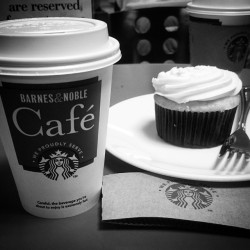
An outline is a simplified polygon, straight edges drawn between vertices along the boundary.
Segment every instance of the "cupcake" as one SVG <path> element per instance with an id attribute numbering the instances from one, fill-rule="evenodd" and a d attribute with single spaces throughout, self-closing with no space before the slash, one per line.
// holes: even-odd
<path id="1" fill-rule="evenodd" d="M 156 127 L 158 135 L 165 141 L 173 145 L 190 148 L 208 148 L 217 146 L 223 143 L 230 134 L 237 108 L 240 102 L 240 91 L 242 87 L 242 83 L 238 76 L 233 72 L 210 66 L 195 66 L 197 67 L 173 68 L 167 72 L 160 72 L 157 78 L 152 79 L 153 86 L 155 89 L 154 99 L 155 103 L 155 109 Z"/>

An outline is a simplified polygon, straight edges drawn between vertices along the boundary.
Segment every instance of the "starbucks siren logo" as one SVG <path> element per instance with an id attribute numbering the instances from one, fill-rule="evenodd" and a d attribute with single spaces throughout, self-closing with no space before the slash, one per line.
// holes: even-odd
<path id="1" fill-rule="evenodd" d="M 170 186 L 166 189 L 165 193 L 169 201 L 180 207 L 186 208 L 189 207 L 196 209 L 202 209 L 207 207 L 211 205 L 213 201 L 213 199 L 212 195 L 209 191 L 202 187 L 193 187 L 188 185 L 178 184 L 174 184 Z"/>
<path id="2" fill-rule="evenodd" d="M 228 44 L 227 51 L 227 55 L 230 61 L 234 62 L 236 63 L 241 61 L 245 58 L 248 48 L 249 42 L 247 37 L 245 36 L 241 36 L 234 39 Z"/>
<path id="3" fill-rule="evenodd" d="M 72 176 L 76 171 L 78 169 L 79 161 L 75 154 L 72 151 L 70 156 L 70 152 L 62 152 L 64 151 L 57 149 L 56 151 L 54 148 L 54 152 L 51 152 L 52 150 L 43 154 L 39 162 L 39 168 L 42 173 L 47 177 L 53 180 L 57 180 L 61 175 L 64 180 Z"/>

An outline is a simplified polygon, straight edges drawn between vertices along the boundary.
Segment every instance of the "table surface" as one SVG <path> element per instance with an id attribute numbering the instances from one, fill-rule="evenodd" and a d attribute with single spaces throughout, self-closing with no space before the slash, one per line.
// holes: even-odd
<path id="1" fill-rule="evenodd" d="M 230 228 L 215 228 L 211 227 L 205 228 L 187 227 L 147 227 L 127 226 L 108 224 L 101 221 L 101 200 L 95 207 L 83 214 L 69 218 L 63 219 L 44 219 L 33 216 L 25 212 L 21 205 L 13 178 L 1 144 L 0 145 L 0 244 L 0 249 L 4 250 L 13 249 L 37 250 L 58 249 L 62 250 L 67 249 L 73 250 L 84 249 L 131 250 L 184 249 L 214 249 L 250 249 L 250 233 L 247 231 L 243 231 Z M 152 77 L 157 75 L 159 71 L 167 70 L 173 66 L 165 64 L 135 64 L 125 65 L 114 65 L 113 80 L 111 99 L 111 105 L 112 105 L 128 98 L 153 92 L 151 81 Z M 123 162 L 106 152 L 104 175 L 116 173 L 141 171 L 141 170 Z M 242 72 L 242 77 L 244 84 L 250 83 L 250 70 L 246 70 Z M 243 185 L 250 185 L 250 181 Z"/>

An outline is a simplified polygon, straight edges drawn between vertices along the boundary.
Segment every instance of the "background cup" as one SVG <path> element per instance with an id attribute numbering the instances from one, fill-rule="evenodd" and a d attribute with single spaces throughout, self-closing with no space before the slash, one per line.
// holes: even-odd
<path id="1" fill-rule="evenodd" d="M 121 58 L 118 41 L 108 36 L 107 26 L 104 22 L 92 19 L 78 18 L 34 18 L 1 22 L 0 27 L 0 125 L 1 137 L 22 204 L 25 210 L 34 215 L 47 218 L 58 218 L 67 217 L 79 214 L 93 207 L 97 202 L 101 191 L 105 149 L 105 145 L 113 64 Z"/>
<path id="2" fill-rule="evenodd" d="M 235 1 L 231 0 L 218 0 L 220 1 L 213 0 L 209 1 L 201 0 L 194 0 L 188 4 L 187 8 L 190 18 L 189 32 L 190 34 L 190 60 L 192 65 L 210 65 L 240 73 L 245 64 L 250 42 L 250 2 L 245 0 Z"/>

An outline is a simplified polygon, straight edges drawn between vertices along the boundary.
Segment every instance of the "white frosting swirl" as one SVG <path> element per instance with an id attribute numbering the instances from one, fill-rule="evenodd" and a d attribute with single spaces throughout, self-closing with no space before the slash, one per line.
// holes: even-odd
<path id="1" fill-rule="evenodd" d="M 240 91 L 242 87 L 242 83 L 236 73 L 211 66 L 197 66 L 193 67 L 189 67 L 181 68 L 173 67 L 170 71 L 166 72 L 160 72 L 157 78 L 152 79 L 153 86 L 155 89 L 155 93 L 165 97 L 169 99 L 178 103 L 185 103 L 191 101 L 202 101 L 215 100 L 224 97 L 237 95 Z"/>

